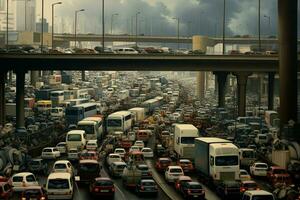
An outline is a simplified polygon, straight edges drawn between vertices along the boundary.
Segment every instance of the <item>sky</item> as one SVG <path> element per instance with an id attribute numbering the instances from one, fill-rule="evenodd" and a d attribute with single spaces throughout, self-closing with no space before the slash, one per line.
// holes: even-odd
<path id="1" fill-rule="evenodd" d="M 138 33 L 150 35 L 164 35 L 175 36 L 177 33 L 177 20 L 173 18 L 179 18 L 180 25 L 179 30 L 181 36 L 200 34 L 201 35 L 222 36 L 223 0 L 105 0 L 105 25 L 106 33 L 111 33 L 111 15 L 118 12 L 118 16 L 114 16 L 113 22 L 113 33 L 121 34 L 124 33 L 135 33 L 135 17 L 137 12 L 141 12 L 138 15 Z M 101 33 L 101 10 L 102 0 L 61 0 L 63 4 L 55 6 L 55 15 L 56 31 L 73 32 L 74 28 L 74 10 L 85 9 L 85 11 L 78 14 L 78 33 Z M 257 35 L 258 31 L 258 0 L 226 0 L 226 35 Z M 277 0 L 261 0 L 261 35 L 276 35 L 277 23 Z M 51 24 L 51 4 L 59 0 L 45 0 L 45 16 Z M 41 17 L 41 1 L 37 0 L 37 18 Z"/>

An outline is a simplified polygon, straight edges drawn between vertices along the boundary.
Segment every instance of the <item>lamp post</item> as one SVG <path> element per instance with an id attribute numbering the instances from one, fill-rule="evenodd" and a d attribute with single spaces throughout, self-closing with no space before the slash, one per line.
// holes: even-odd
<path id="1" fill-rule="evenodd" d="M 57 5 L 62 4 L 62 2 L 55 2 L 57 3 L 53 3 L 52 6 L 52 32 L 51 39 L 52 49 L 54 49 L 54 42 L 53 44 L 54 38 L 53 40 L 54 36 L 54 6 Z"/>
<path id="2" fill-rule="evenodd" d="M 136 39 L 135 37 L 136 41 L 135 43 L 137 43 L 135 45 L 137 50 L 138 44 L 137 44 L 138 30 L 138 16 L 140 13 L 141 12 L 137 12 L 136 15 L 136 28 L 135 26 L 136 30 L 135 31 L 136 35 Z"/>
<path id="3" fill-rule="evenodd" d="M 177 20 L 177 50 L 179 50 L 179 30 L 180 20 L 177 16 L 177 18 L 172 18 L 175 20 Z"/>
<path id="4" fill-rule="evenodd" d="M 104 0 L 102 0 L 102 52 L 104 52 L 105 38 L 105 20 L 104 9 L 105 5 L 104 4 Z"/>
<path id="5" fill-rule="evenodd" d="M 258 0 L 258 47 L 259 45 L 258 49 L 259 47 L 259 52 L 261 52 L 261 25 L 260 21 L 262 21 L 260 19 L 261 15 L 260 17 L 261 13 L 260 15 L 261 6 L 261 2 L 262 1 Z"/>
<path id="6" fill-rule="evenodd" d="M 9 0 L 7 0 L 6 3 L 6 13 L 7 11 L 6 16 L 6 43 L 7 47 L 6 47 L 8 52 L 9 49 L 8 44 L 9 46 L 8 41 L 8 24 L 9 26 L 8 20 L 9 16 L 8 18 L 9 14 Z"/>
<path id="7" fill-rule="evenodd" d="M 113 33 L 113 20 L 114 16 L 118 16 L 120 14 L 117 13 L 115 13 L 111 15 L 111 36 Z"/>
<path id="8" fill-rule="evenodd" d="M 76 45 L 77 41 L 75 40 L 77 40 L 76 36 L 77 38 L 76 32 L 77 34 L 77 17 L 78 13 L 84 11 L 84 9 L 79 9 L 81 10 L 76 10 L 75 13 L 75 22 L 74 29 L 74 33 L 75 39 L 74 37 L 75 41 L 75 48 L 76 50 Z"/>
<path id="9" fill-rule="evenodd" d="M 269 31 L 271 33 L 271 20 L 270 16 L 264 15 L 264 17 L 268 19 Z M 270 35 L 271 35 L 272 34 L 270 34 Z"/>
<path id="10" fill-rule="evenodd" d="M 225 30 L 226 26 L 225 28 L 226 24 L 226 0 L 224 0 L 223 3 L 223 29 L 222 44 L 223 42 L 222 48 L 222 52 L 224 56 L 225 53 Z"/>
<path id="11" fill-rule="evenodd" d="M 43 25 L 44 11 L 44 0 L 42 0 L 42 11 L 41 26 L 41 53 L 43 53 L 43 39 L 44 25 L 43 27 L 44 23 Z"/>

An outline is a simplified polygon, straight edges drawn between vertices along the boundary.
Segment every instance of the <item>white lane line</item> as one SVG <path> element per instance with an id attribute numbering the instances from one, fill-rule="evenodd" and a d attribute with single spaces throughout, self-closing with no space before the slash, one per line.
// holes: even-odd
<path id="1" fill-rule="evenodd" d="M 79 200 L 80 199 L 82 199 L 81 196 L 79 189 L 79 188 L 76 182 L 75 183 L 75 188 L 77 189 L 78 193 Z"/>
<path id="2" fill-rule="evenodd" d="M 126 199 L 124 194 L 121 189 L 116 185 L 118 184 L 115 184 L 115 186 L 120 193 L 123 199 Z"/>

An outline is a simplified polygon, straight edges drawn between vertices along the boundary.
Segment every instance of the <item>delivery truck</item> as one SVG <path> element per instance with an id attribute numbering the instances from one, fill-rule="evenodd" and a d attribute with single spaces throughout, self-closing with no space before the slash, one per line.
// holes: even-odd
<path id="1" fill-rule="evenodd" d="M 142 122 L 145 118 L 145 108 L 139 107 L 134 107 L 136 108 L 132 108 L 127 111 L 130 111 L 134 116 L 135 123 L 137 123 Z"/>
<path id="2" fill-rule="evenodd" d="M 208 185 L 213 186 L 217 186 L 220 182 L 225 181 L 232 181 L 239 180 L 240 167 L 239 164 L 239 150 L 231 141 L 219 138 L 213 137 L 201 137 L 195 139 L 195 168 L 199 176 L 200 180 Z"/>

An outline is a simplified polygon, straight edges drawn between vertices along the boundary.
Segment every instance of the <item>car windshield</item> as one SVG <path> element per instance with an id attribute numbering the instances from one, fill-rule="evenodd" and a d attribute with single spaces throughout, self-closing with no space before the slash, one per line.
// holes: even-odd
<path id="1" fill-rule="evenodd" d="M 122 123 L 120 119 L 108 119 L 107 122 L 107 126 L 110 127 L 120 127 Z"/>
<path id="2" fill-rule="evenodd" d="M 170 169 L 170 173 L 182 173 L 182 170 L 178 168 L 174 168 L 176 169 Z"/>
<path id="3" fill-rule="evenodd" d="M 248 172 L 246 171 L 240 171 L 240 175 L 248 175 Z"/>
<path id="4" fill-rule="evenodd" d="M 50 179 L 48 183 L 48 189 L 68 189 L 69 187 L 69 181 L 66 179 Z"/>
<path id="5" fill-rule="evenodd" d="M 94 134 L 94 126 L 92 125 L 78 125 L 77 129 L 78 128 L 79 130 L 83 130 L 87 133 L 85 134 Z"/>
<path id="6" fill-rule="evenodd" d="M 180 163 L 183 164 L 190 164 L 192 162 L 188 160 L 180 160 Z"/>
<path id="7" fill-rule="evenodd" d="M 23 181 L 23 177 L 21 176 L 14 176 L 13 178 L 13 182 L 22 182 Z"/>
<path id="8" fill-rule="evenodd" d="M 266 164 L 258 164 L 257 163 L 256 168 L 263 168 L 267 169 L 268 168 Z"/>
<path id="9" fill-rule="evenodd" d="M 142 152 L 152 152 L 152 150 L 150 149 L 143 149 Z"/>
<path id="10" fill-rule="evenodd" d="M 68 154 L 69 153 L 78 153 L 77 150 L 73 149 L 75 150 L 69 150 Z"/>
<path id="11" fill-rule="evenodd" d="M 103 180 L 101 181 L 97 181 L 95 182 L 95 186 L 113 186 L 113 182 L 108 180 L 104 181 Z"/>
<path id="12" fill-rule="evenodd" d="M 66 164 L 58 163 L 59 164 L 55 164 L 54 168 L 57 169 L 66 169 Z"/>
<path id="13" fill-rule="evenodd" d="M 273 196 L 271 195 L 253 195 L 252 198 L 252 200 L 274 200 Z"/>
<path id="14" fill-rule="evenodd" d="M 123 169 L 127 166 L 125 164 L 123 165 L 117 165 L 117 169 Z"/>
<path id="15" fill-rule="evenodd" d="M 79 164 L 79 171 L 90 172 L 95 172 L 99 170 L 99 165 L 95 163 L 84 163 Z"/>
<path id="16" fill-rule="evenodd" d="M 215 165 L 218 166 L 229 166 L 238 165 L 238 156 L 217 156 L 215 160 Z"/>
<path id="17" fill-rule="evenodd" d="M 148 170 L 149 169 L 147 165 L 139 165 L 136 167 L 140 170 Z"/>
<path id="18" fill-rule="evenodd" d="M 202 186 L 199 184 L 190 184 L 189 187 L 191 189 L 202 189 Z"/>
<path id="19" fill-rule="evenodd" d="M 192 137 L 181 137 L 181 143 L 184 144 L 194 144 L 195 143 L 194 140 L 196 138 Z"/>
<path id="20" fill-rule="evenodd" d="M 43 152 L 52 152 L 52 149 L 44 149 Z"/>
<path id="21" fill-rule="evenodd" d="M 110 155 L 109 158 L 114 158 L 112 159 L 120 158 L 120 156 L 118 155 Z"/>
<path id="22" fill-rule="evenodd" d="M 141 183 L 143 184 L 141 185 L 146 186 L 153 186 L 156 184 L 152 181 L 145 181 Z"/>
<path id="23" fill-rule="evenodd" d="M 27 189 L 29 190 L 25 190 L 24 193 L 26 196 L 27 197 L 32 196 L 30 195 L 34 196 L 41 195 L 41 193 L 42 195 L 41 190 L 37 189 Z"/>
<path id="24" fill-rule="evenodd" d="M 256 188 L 257 186 L 257 184 L 255 183 L 244 183 L 244 186 L 248 188 Z"/>
<path id="25" fill-rule="evenodd" d="M 170 160 L 160 160 L 161 163 L 165 164 L 170 163 Z"/>
<path id="26" fill-rule="evenodd" d="M 68 137 L 68 141 L 81 141 L 81 134 L 69 134 Z"/>

